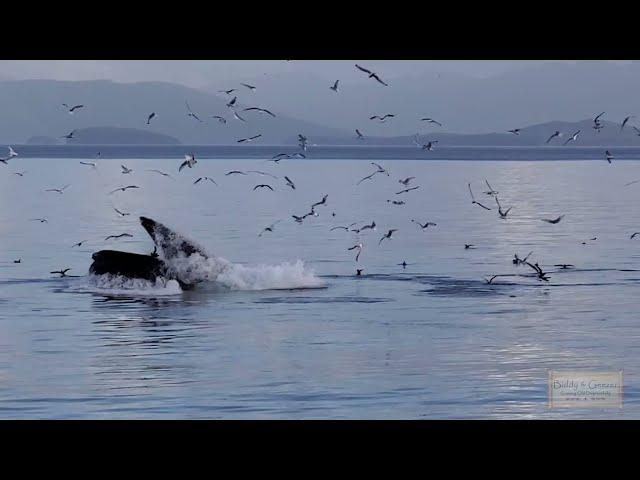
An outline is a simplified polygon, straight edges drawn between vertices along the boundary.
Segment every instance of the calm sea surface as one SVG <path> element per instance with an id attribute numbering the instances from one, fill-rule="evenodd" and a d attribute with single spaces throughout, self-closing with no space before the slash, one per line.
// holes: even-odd
<path id="1" fill-rule="evenodd" d="M 266 161 L 282 147 L 247 150 L 229 149 L 208 156 L 206 147 L 124 148 L 107 147 L 55 148 L 13 146 L 21 155 L 0 168 L 0 418 L 137 418 L 286 419 L 640 418 L 640 236 L 629 238 L 640 229 L 640 184 L 624 185 L 640 178 L 640 149 L 611 149 L 616 158 L 609 166 L 602 149 L 540 148 L 501 149 L 443 148 L 417 155 L 414 149 L 328 149 L 305 160 Z M 138 284 L 134 290 L 98 285 L 87 276 L 93 252 L 107 248 L 149 254 L 154 245 L 137 220 L 140 215 L 154 218 L 204 246 L 210 254 L 236 264 L 235 275 L 183 292 L 175 288 Z M 549 370 L 624 370 L 624 405 L 622 409 L 548 409 L 547 375 Z M 530 267 L 512 265 L 513 255 L 525 256 L 532 251 L 531 259 L 550 273 L 549 283 L 537 281 Z M 484 179 L 497 191 L 503 208 L 513 207 L 506 220 L 500 219 Z M 374 222 L 378 229 L 358 234 L 330 228 Z M 199 161 L 194 168 L 177 172 L 184 154 L 194 150 Z M 326 194 L 328 202 L 299 225 L 290 216 L 306 214 Z M 389 170 L 357 186 L 356 182 L 374 171 L 373 160 Z M 397 195 L 404 187 L 397 180 L 412 176 L 417 190 Z M 467 186 L 470 181 L 477 200 L 493 209 L 489 212 L 471 203 Z M 256 174 L 224 176 L 230 170 L 259 171 L 279 177 Z M 63 268 L 78 277 L 58 278 L 48 272 Z M 140 189 L 109 194 L 114 188 L 136 184 Z M 411 219 L 438 224 L 422 231 Z M 359 262 L 348 248 L 363 243 Z M 556 226 L 539 220 L 565 214 Z M 192 184 L 199 176 L 211 176 L 219 185 L 206 181 Z M 105 237 L 123 233 L 134 237 L 105 241 Z M 397 229 L 391 240 L 378 241 L 390 229 Z M 295 191 L 284 184 L 284 174 L 296 184 Z M 71 185 L 61 194 L 43 190 Z M 121 174 L 121 164 L 133 169 L 130 175 Z M 483 279 L 501 274 L 491 286 Z M 275 191 L 252 188 L 268 183 Z M 78 162 L 98 162 L 97 170 Z M 273 232 L 259 233 L 276 222 Z M 149 169 L 167 171 L 171 179 Z M 555 264 L 573 264 L 564 271 Z"/>

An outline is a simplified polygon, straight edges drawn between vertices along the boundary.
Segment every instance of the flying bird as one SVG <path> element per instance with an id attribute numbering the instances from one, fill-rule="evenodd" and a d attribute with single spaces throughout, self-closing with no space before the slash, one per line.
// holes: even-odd
<path id="1" fill-rule="evenodd" d="M 380 83 L 385 86 L 389 85 L 382 80 L 381 80 L 377 73 L 375 73 L 371 71 L 356 64 L 355 67 L 361 71 L 368 74 L 369 78 L 373 78 Z"/>
<path id="2" fill-rule="evenodd" d="M 289 186 L 294 190 L 296 189 L 295 184 L 289 179 L 290 178 L 286 176 L 284 177 L 287 183 L 287 186 Z"/>
<path id="3" fill-rule="evenodd" d="M 399 231 L 396 229 L 391 229 L 380 239 L 379 244 L 380 245 L 384 239 L 391 239 L 394 232 Z"/>
<path id="4" fill-rule="evenodd" d="M 236 96 L 225 105 L 229 108 L 233 108 L 234 107 L 237 100 L 237 96 Z"/>
<path id="5" fill-rule="evenodd" d="M 576 131 L 571 137 L 566 140 L 563 145 L 567 145 L 568 143 L 572 141 L 576 141 L 581 131 L 581 130 Z"/>
<path id="6" fill-rule="evenodd" d="M 228 90 L 221 90 L 217 91 L 220 93 L 224 93 L 228 95 L 229 95 L 238 89 L 230 89 Z"/>
<path id="7" fill-rule="evenodd" d="M 63 193 L 65 189 L 66 189 L 71 185 L 65 185 L 64 187 L 56 189 L 55 188 L 44 190 L 47 192 L 54 192 L 62 194 Z"/>
<path id="8" fill-rule="evenodd" d="M 547 218 L 540 219 L 543 221 L 547 223 L 553 224 L 557 224 L 562 220 L 565 215 L 561 215 L 555 219 L 545 219 Z"/>
<path id="9" fill-rule="evenodd" d="M 605 153 L 606 160 L 607 160 L 609 164 L 611 164 L 614 157 L 608 149 Z"/>
<path id="10" fill-rule="evenodd" d="M 421 121 L 427 121 L 427 122 L 432 124 L 436 124 L 441 127 L 442 127 L 442 124 L 439 122 L 431 118 L 422 118 Z"/>
<path id="11" fill-rule="evenodd" d="M 211 117 L 215 119 L 216 119 L 220 122 L 218 123 L 226 124 L 227 122 L 227 121 L 224 117 L 216 115 L 214 116 Z"/>
<path id="12" fill-rule="evenodd" d="M 8 156 L 6 157 L 0 158 L 0 162 L 5 163 L 3 164 L 8 164 L 8 161 L 17 156 L 19 155 L 13 150 L 14 149 L 10 146 L 8 147 L 9 151 Z"/>
<path id="13" fill-rule="evenodd" d="M 106 241 L 112 238 L 115 239 L 117 239 L 125 237 L 133 237 L 132 235 L 127 233 L 122 233 L 124 234 L 115 235 L 111 235 L 105 238 L 105 242 Z"/>
<path id="14" fill-rule="evenodd" d="M 253 107 L 249 107 L 242 110 L 245 111 L 256 111 L 261 113 L 265 113 L 275 118 L 276 116 L 274 113 L 268 110 L 263 108 Z"/>
<path id="15" fill-rule="evenodd" d="M 357 135 L 359 140 L 360 140 L 364 139 L 364 135 L 358 130 L 360 129 L 356 129 L 355 131 Z"/>
<path id="16" fill-rule="evenodd" d="M 261 185 L 257 185 L 253 188 L 253 192 L 254 191 L 259 188 L 267 188 L 271 190 L 271 191 L 275 191 L 274 190 L 270 185 L 264 184 L 259 184 Z"/>
<path id="17" fill-rule="evenodd" d="M 205 180 L 205 181 L 207 180 L 211 182 L 217 186 L 218 184 L 211 178 L 207 176 L 203 177 L 200 177 L 196 180 L 194 181 L 194 185 L 199 183 L 200 181 Z"/>
<path id="18" fill-rule="evenodd" d="M 404 185 L 404 186 L 408 186 L 411 181 L 412 180 L 416 178 L 417 177 L 408 177 L 405 179 L 400 179 L 399 182 L 400 183 Z"/>
<path id="19" fill-rule="evenodd" d="M 505 211 L 503 211 L 497 196 L 494 197 L 498 206 L 498 211 L 500 218 L 505 219 L 506 219 L 509 212 L 511 211 L 512 207 L 511 207 Z"/>
<path id="20" fill-rule="evenodd" d="M 256 90 L 256 87 L 249 84 L 241 83 L 242 86 L 244 86 L 253 92 Z"/>
<path id="21" fill-rule="evenodd" d="M 324 205 L 326 205 L 328 194 L 326 195 L 324 195 L 321 201 L 317 202 L 311 206 L 312 210 L 317 206 Z"/>
<path id="22" fill-rule="evenodd" d="M 359 259 L 359 257 L 362 251 L 363 245 L 364 244 L 360 243 L 346 250 L 349 250 L 347 251 L 357 250 L 357 254 L 355 260 L 357 263 Z"/>
<path id="23" fill-rule="evenodd" d="M 280 221 L 278 221 L 265 228 L 263 230 L 258 236 L 260 237 L 266 232 L 273 232 L 274 228 L 276 224 L 280 223 Z"/>
<path id="24" fill-rule="evenodd" d="M 72 246 L 71 248 L 77 247 L 81 247 L 86 241 L 87 243 L 87 240 L 83 241 L 77 243 L 73 245 Z"/>
<path id="25" fill-rule="evenodd" d="M 188 154 L 186 155 L 185 156 L 185 160 L 181 164 L 179 167 L 179 173 L 185 167 L 192 168 L 197 162 L 194 155 L 192 154 Z"/>
<path id="26" fill-rule="evenodd" d="M 559 131 L 556 131 L 549 137 L 545 143 L 547 144 L 550 143 L 551 140 L 556 137 L 559 137 L 563 134 Z"/>
<path id="27" fill-rule="evenodd" d="M 160 170 L 156 169 L 149 169 L 146 171 L 157 173 L 161 175 L 167 177 L 172 178 L 174 177 L 170 177 L 172 176 Z"/>
<path id="28" fill-rule="evenodd" d="M 121 187 L 113 190 L 109 193 L 112 194 L 119 191 L 123 191 L 123 192 L 129 189 L 137 189 L 141 188 L 139 186 L 131 185 L 129 186 Z"/>
<path id="29" fill-rule="evenodd" d="M 68 133 L 68 134 L 61 137 L 62 138 L 68 139 L 72 139 L 74 134 L 76 131 L 75 129 Z"/>
<path id="30" fill-rule="evenodd" d="M 476 204 L 482 208 L 486 210 L 492 210 L 491 208 L 487 207 L 479 202 L 476 201 L 472 191 L 470 183 L 469 182 L 468 187 L 471 196 L 472 202 L 472 204 Z"/>
<path id="31" fill-rule="evenodd" d="M 630 239 L 632 239 L 639 235 L 640 235 L 640 232 L 637 232 L 633 233 L 630 237 Z"/>
<path id="32" fill-rule="evenodd" d="M 623 121 L 621 125 L 620 131 L 622 131 L 626 125 L 627 123 L 630 119 L 636 117 L 633 115 L 628 115 Z"/>
<path id="33" fill-rule="evenodd" d="M 121 164 L 122 174 L 129 174 L 133 172 L 133 170 Z"/>
<path id="34" fill-rule="evenodd" d="M 187 116 L 191 117 L 198 121 L 199 122 L 203 123 L 203 122 L 191 109 L 187 101 L 185 101 L 185 103 L 187 110 Z"/>
<path id="35" fill-rule="evenodd" d="M 58 271 L 53 271 L 49 273 L 54 274 L 59 274 L 60 276 L 60 278 L 68 276 L 65 273 L 72 269 L 70 268 L 65 268 L 67 269 L 62 269 Z"/>
<path id="36" fill-rule="evenodd" d="M 114 207 L 114 211 L 119 214 L 119 215 L 123 217 L 128 216 L 131 214 L 129 213 L 120 211 L 119 209 L 115 208 Z"/>
<path id="37" fill-rule="evenodd" d="M 521 130 L 520 128 L 515 128 L 517 129 L 509 130 L 508 133 L 511 133 L 515 135 L 519 135 Z"/>
<path id="38" fill-rule="evenodd" d="M 395 114 L 386 114 L 382 116 L 376 115 L 370 117 L 370 120 L 378 119 L 381 123 L 384 123 L 387 118 L 394 118 L 395 116 Z"/>
<path id="39" fill-rule="evenodd" d="M 401 193 L 406 193 L 420 188 L 420 186 L 415 186 L 417 187 L 408 188 L 396 193 L 396 195 L 403 194 Z"/>
<path id="40" fill-rule="evenodd" d="M 72 106 L 71 107 L 65 103 L 61 104 L 68 109 L 69 114 L 74 114 L 75 110 L 79 109 L 84 107 L 84 105 L 80 104 Z"/>
<path id="41" fill-rule="evenodd" d="M 243 143 L 250 142 L 263 136 L 261 135 L 263 134 L 259 134 L 248 138 L 245 138 L 237 140 L 237 143 Z"/>
<path id="42" fill-rule="evenodd" d="M 149 125 L 152 119 L 156 117 L 156 113 L 155 112 L 151 112 L 153 113 L 149 114 L 147 119 L 146 124 Z"/>
<path id="43" fill-rule="evenodd" d="M 420 226 L 420 227 L 423 231 L 427 229 L 430 226 L 437 226 L 437 224 L 432 222 L 427 222 L 424 224 L 419 223 L 421 222 L 417 222 L 417 221 L 412 219 L 411 222 L 413 222 Z"/>
<path id="44" fill-rule="evenodd" d="M 336 80 L 334 84 L 329 88 L 335 92 L 339 92 L 338 91 L 339 80 Z"/>
<path id="45" fill-rule="evenodd" d="M 494 190 L 490 185 L 489 183 L 485 178 L 485 182 L 489 190 L 484 192 L 486 194 L 492 196 L 496 196 L 499 192 Z"/>
<path id="46" fill-rule="evenodd" d="M 80 161 L 79 163 L 83 165 L 90 166 L 93 168 L 97 168 L 97 164 L 94 162 L 86 162 Z"/>
<path id="47" fill-rule="evenodd" d="M 246 120 L 245 120 L 237 114 L 234 110 L 233 115 L 234 118 L 243 122 L 246 122 Z"/>

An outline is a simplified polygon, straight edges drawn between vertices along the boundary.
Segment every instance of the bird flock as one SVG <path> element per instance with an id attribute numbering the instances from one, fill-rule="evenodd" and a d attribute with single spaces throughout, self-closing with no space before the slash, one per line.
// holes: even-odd
<path id="1" fill-rule="evenodd" d="M 247 115 L 260 115 L 275 118 L 276 114 L 260 105 L 241 108 L 242 117 L 238 111 L 238 92 L 242 90 L 254 93 L 258 87 L 242 82 L 239 87 L 218 91 L 231 97 L 226 105 L 234 119 L 245 123 Z M 471 181 L 467 185 L 471 204 L 485 211 L 492 211 L 493 207 L 486 204 L 492 199 L 496 206 L 499 219 L 507 221 L 514 206 L 504 207 L 500 201 L 499 194 L 485 179 L 487 190 L 482 192 L 486 198 L 479 202 L 473 192 Z M 330 231 L 343 230 L 357 235 L 357 243 L 345 250 L 355 253 L 354 261 L 358 264 L 365 247 L 359 235 L 368 230 L 373 232 L 377 230 L 376 221 L 368 223 L 331 226 Z M 305 159 L 310 145 L 307 137 L 302 134 L 297 134 L 299 153 L 277 153 L 265 161 L 278 165 L 282 160 Z M 538 280 L 548 282 L 550 277 L 539 264 L 530 262 L 531 252 L 522 258 L 514 254 L 513 265 L 527 265 Z M 322 199 L 309 207 L 309 211 L 299 215 L 291 214 L 294 223 L 303 224 L 307 218 L 320 216 L 317 209 L 328 205 L 328 195 L 324 195 Z M 375 170 L 355 182 L 356 187 L 365 182 L 372 182 L 380 176 L 391 177 L 388 169 L 377 163 L 371 162 Z M 420 185 L 413 185 L 416 177 L 399 178 L 397 182 L 403 186 L 395 195 L 408 195 L 419 189 Z M 181 175 L 183 171 L 196 168 L 198 161 L 193 153 L 188 153 L 177 166 L 175 175 Z M 258 170 L 231 170 L 225 176 L 241 175 L 245 176 L 253 174 L 280 180 L 278 176 Z M 389 87 L 388 83 L 382 79 L 380 74 L 357 64 L 355 68 L 384 87 Z M 433 139 L 424 144 L 417 133 L 413 140 L 414 145 L 425 151 L 432 151 L 439 141 Z M 390 241 L 401 228 L 390 228 L 377 240 L 377 246 Z M 392 113 L 382 113 L 370 116 L 369 120 L 385 123 L 394 119 L 396 115 Z M 185 115 L 197 122 L 204 123 L 202 116 L 192 109 L 185 99 Z M 7 155 L 0 158 L 0 163 L 6 165 L 20 155 L 9 145 Z M 118 186 L 110 191 L 108 195 L 140 189 L 137 184 Z M 86 105 L 61 103 L 70 116 L 75 115 Z M 422 222 L 415 219 L 409 220 L 423 231 L 437 227 L 436 223 L 429 221 Z M 601 119 L 606 113 L 602 112 L 593 118 L 593 128 L 598 134 L 604 127 Z M 278 187 L 270 183 L 257 183 L 252 190 L 266 190 L 274 193 Z M 208 176 L 198 176 L 193 185 L 209 183 L 218 187 L 216 180 Z M 553 225 L 559 224 L 566 215 L 561 214 L 554 218 L 540 218 L 540 221 Z M 263 138 L 261 133 L 249 137 L 238 139 L 236 144 L 246 144 Z M 564 136 L 564 132 L 556 131 L 549 134 L 545 144 L 549 144 Z M 258 237 L 274 232 L 275 228 L 282 220 L 278 220 L 258 233 Z M 44 189 L 43 191 L 62 195 L 71 185 Z M 566 138 L 563 145 L 577 142 L 582 131 L 578 130 Z M 133 237 L 129 232 L 107 236 L 104 241 Z M 440 127 L 444 125 L 433 117 L 424 117 L 419 121 Z M 296 191 L 296 184 L 289 176 L 284 175 L 284 186 Z M 155 112 L 149 112 L 143 120 L 147 126 L 159 115 Z M 509 275 L 493 275 L 484 279 L 487 284 L 493 285 L 498 278 Z M 121 175 L 133 175 L 135 170 L 121 164 Z M 170 178 L 174 176 L 158 169 L 149 169 L 146 171 Z M 340 79 L 328 87 L 336 94 L 340 93 Z M 399 207 L 406 204 L 405 200 L 390 199 L 386 202 Z M 615 156 L 607 149 L 603 158 L 611 165 Z M 634 115 L 629 115 L 619 124 L 621 133 Z M 65 278 L 70 267 L 50 272 Z M 213 114 L 212 118 L 225 125 L 228 121 L 225 116 Z M 81 165 L 97 169 L 97 162 L 80 161 Z M 59 137 L 69 140 L 73 139 L 77 129 Z M 131 215 L 114 207 L 115 213 L 122 217 Z M 355 132 L 359 140 L 366 137 L 357 127 Z M 522 129 L 516 128 L 507 132 L 519 136 Z M 35 218 L 30 220 L 48 224 L 47 218 Z M 556 264 L 563 269 L 573 268 L 571 264 Z M 361 277 L 364 269 L 356 267 L 356 275 Z M 73 244 L 71 248 L 82 246 L 87 240 Z M 464 244 L 466 250 L 476 248 L 471 244 Z M 640 236 L 640 232 L 634 232 L 629 239 Z M 625 184 L 627 186 L 640 182 L 636 180 Z M 399 266 L 405 268 L 409 265 L 404 261 Z M 26 172 L 12 172 L 22 177 Z M 640 136 L 640 128 L 632 127 Z M 16 259 L 14 263 L 22 263 L 22 259 Z"/>

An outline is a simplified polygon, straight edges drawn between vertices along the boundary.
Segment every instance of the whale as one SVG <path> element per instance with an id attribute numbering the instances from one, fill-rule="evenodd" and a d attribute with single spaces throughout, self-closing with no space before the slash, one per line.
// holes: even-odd
<path id="1" fill-rule="evenodd" d="M 156 249 L 154 253 L 149 255 L 111 250 L 102 250 L 92 254 L 93 262 L 89 269 L 89 273 L 95 275 L 111 274 L 133 279 L 141 279 L 155 282 L 159 277 L 168 280 L 176 280 L 183 289 L 191 289 L 202 280 L 176 268 L 172 263 L 177 259 L 182 259 L 197 255 L 203 260 L 210 258 L 203 249 L 163 224 L 147 217 L 140 217 L 139 220 L 142 226 L 152 239 Z"/>

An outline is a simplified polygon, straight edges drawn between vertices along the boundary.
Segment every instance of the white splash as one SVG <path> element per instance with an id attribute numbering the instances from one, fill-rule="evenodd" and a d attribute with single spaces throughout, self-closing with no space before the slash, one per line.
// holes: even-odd
<path id="1" fill-rule="evenodd" d="M 179 284 L 176 280 L 168 280 L 162 277 L 158 277 L 155 281 L 140 279 L 108 274 L 96 275 L 90 274 L 87 278 L 87 286 L 90 291 L 100 293 L 107 293 L 111 295 L 158 296 L 182 294 L 182 290 Z"/>
<path id="2" fill-rule="evenodd" d="M 321 288 L 325 286 L 324 282 L 316 276 L 313 270 L 306 269 L 303 261 L 299 260 L 294 263 L 283 263 L 279 265 L 269 265 L 247 266 L 232 264 L 217 277 L 217 282 L 233 290 L 255 290 L 300 289 Z"/>

